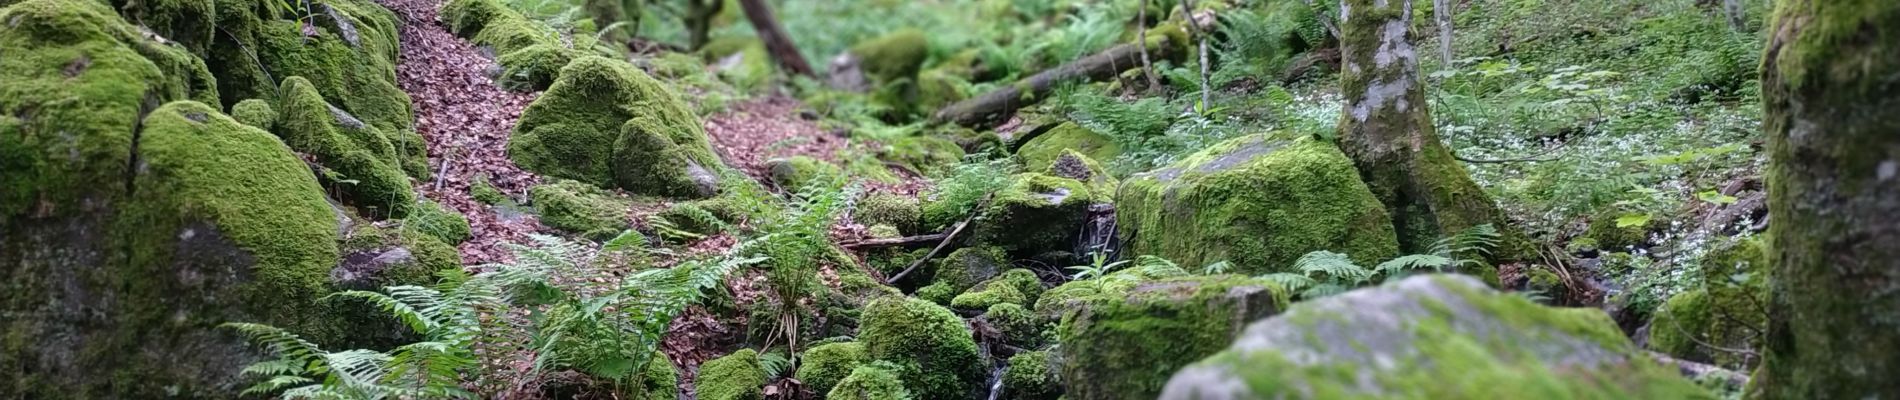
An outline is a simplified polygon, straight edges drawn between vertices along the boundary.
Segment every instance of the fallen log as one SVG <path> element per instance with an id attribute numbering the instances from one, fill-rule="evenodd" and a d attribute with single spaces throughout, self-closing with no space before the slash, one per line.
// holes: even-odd
<path id="1" fill-rule="evenodd" d="M 1059 84 L 1074 81 L 1092 81 L 1109 79 L 1128 69 L 1140 67 L 1143 47 L 1135 43 L 1125 43 L 1095 54 L 1043 71 L 1004 87 L 950 105 L 938 111 L 933 118 L 935 122 L 969 126 L 977 126 L 997 123 L 1022 107 L 1038 102 Z M 1153 38 L 1147 49 L 1153 57 L 1166 59 L 1187 53 L 1188 42 L 1181 36 L 1163 33 Z"/>
<path id="2" fill-rule="evenodd" d="M 866 239 L 842 244 L 841 246 L 853 250 L 859 249 L 916 245 L 940 242 L 946 238 L 946 234 L 939 233 L 904 237 L 879 239 Z"/>

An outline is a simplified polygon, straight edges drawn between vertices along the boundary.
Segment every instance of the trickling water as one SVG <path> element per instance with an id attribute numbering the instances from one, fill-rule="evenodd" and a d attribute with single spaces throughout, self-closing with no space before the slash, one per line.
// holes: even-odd
<path id="1" fill-rule="evenodd" d="M 995 400 L 999 399 L 1002 392 L 1002 378 L 1007 370 L 1007 366 L 999 366 L 994 368 L 990 378 L 990 391 L 987 400 Z"/>

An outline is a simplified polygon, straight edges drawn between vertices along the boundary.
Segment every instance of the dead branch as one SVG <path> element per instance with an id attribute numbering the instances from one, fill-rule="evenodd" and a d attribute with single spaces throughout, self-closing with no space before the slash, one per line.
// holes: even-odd
<path id="1" fill-rule="evenodd" d="M 931 251 L 908 266 L 903 270 L 887 279 L 884 283 L 889 284 L 896 282 L 933 258 L 951 243 L 955 237 L 963 231 L 971 221 L 975 219 L 988 204 L 994 193 L 985 195 L 970 212 L 966 218 L 956 224 Z"/>
<path id="2" fill-rule="evenodd" d="M 938 111 L 933 118 L 936 122 L 949 123 L 966 126 L 974 126 L 999 121 L 1020 108 L 1038 102 L 1059 84 L 1074 81 L 1094 81 L 1112 78 L 1125 69 L 1140 65 L 1143 46 L 1135 42 L 1116 46 L 1102 52 L 1043 71 L 1014 83 L 975 97 L 952 104 Z M 1184 52 L 1183 44 L 1163 40 L 1151 49 L 1157 58 L 1169 58 Z"/>
<path id="3" fill-rule="evenodd" d="M 947 235 L 940 233 L 932 234 L 911 236 L 895 238 L 860 240 L 842 244 L 844 248 L 855 250 L 869 248 L 873 248 L 914 245 L 919 244 L 937 242 L 944 240 Z"/>

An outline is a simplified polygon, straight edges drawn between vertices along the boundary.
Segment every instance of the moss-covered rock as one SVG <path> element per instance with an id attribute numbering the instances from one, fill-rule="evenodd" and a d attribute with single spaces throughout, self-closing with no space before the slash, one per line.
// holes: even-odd
<path id="1" fill-rule="evenodd" d="M 1053 161 L 1045 166 L 1042 172 L 1047 175 L 1073 179 L 1088 184 L 1094 192 L 1106 196 L 1116 193 L 1121 182 L 1094 159 L 1085 154 L 1072 149 L 1064 149 Z"/>
<path id="2" fill-rule="evenodd" d="M 1063 122 L 1059 125 L 1021 144 L 1016 153 L 1026 166 L 1046 166 L 1054 163 L 1064 150 L 1074 150 L 1094 160 L 1113 160 L 1121 155 L 1120 146 L 1106 135 L 1100 134 L 1072 122 Z"/>
<path id="3" fill-rule="evenodd" d="M 1740 369 L 1760 360 L 1746 353 L 1726 349 L 1760 349 L 1764 342 L 1759 333 L 1767 330 L 1768 283 L 1766 251 L 1760 240 L 1746 239 L 1725 245 L 1705 255 L 1700 265 L 1702 272 L 1702 287 L 1676 294 L 1661 305 L 1650 321 L 1648 348 L 1688 360 L 1714 363 L 1726 367 Z"/>
<path id="4" fill-rule="evenodd" d="M 564 180 L 555 181 L 533 187 L 529 190 L 530 204 L 539 211 L 541 223 L 551 227 L 596 238 L 603 236 L 609 237 L 623 230 L 628 224 L 626 215 L 630 202 L 591 185 L 579 182 Z"/>
<path id="5" fill-rule="evenodd" d="M 919 233 L 921 229 L 921 208 L 917 198 L 886 193 L 879 193 L 866 196 L 857 203 L 852 215 L 855 222 L 869 226 L 888 225 L 903 233 Z"/>
<path id="6" fill-rule="evenodd" d="M 914 297 L 939 305 L 948 306 L 954 298 L 960 293 L 956 288 L 945 282 L 938 281 L 917 289 L 913 294 Z"/>
<path id="7" fill-rule="evenodd" d="M 1116 199 L 1118 226 L 1129 254 L 1152 254 L 1186 265 L 1204 265 L 1222 261 L 1233 263 L 1236 272 L 1256 274 L 1286 270 L 1305 253 L 1320 250 L 1341 251 L 1365 266 L 1388 259 L 1397 254 L 1397 241 L 1388 213 L 1361 180 L 1351 161 L 1331 144 L 1308 138 L 1286 141 L 1258 135 L 1229 140 L 1159 170 L 1134 176 L 1123 183 Z"/>
<path id="8" fill-rule="evenodd" d="M 831 400 L 905 400 L 914 398 L 905 386 L 899 375 L 903 368 L 890 362 L 877 361 L 857 367 L 826 394 L 825 398 Z"/>
<path id="9" fill-rule="evenodd" d="M 679 375 L 670 359 L 662 352 L 656 351 L 646 367 L 635 379 L 636 384 L 628 386 L 626 397 L 635 400 L 675 400 L 679 398 Z"/>
<path id="10" fill-rule="evenodd" d="M 809 349 L 800 357 L 800 365 L 795 377 L 814 393 L 827 393 L 841 381 L 849 375 L 859 366 L 870 362 L 863 344 L 854 342 L 845 342 L 820 345 Z"/>
<path id="11" fill-rule="evenodd" d="M 1048 251 L 1073 249 L 1080 229 L 1089 216 L 1091 206 L 1111 202 L 1109 195 L 1097 193 L 1087 184 L 1071 179 L 1035 173 L 1023 173 L 1012 176 L 1010 185 L 997 192 L 982 213 L 984 219 L 972 231 L 970 239 L 976 243 L 998 246 L 1013 254 L 1025 257 Z"/>
<path id="12" fill-rule="evenodd" d="M 767 164 L 771 180 L 780 187 L 791 192 L 795 192 L 813 187 L 822 187 L 843 176 L 843 171 L 837 166 L 823 160 L 808 156 L 801 155 L 792 157 L 769 160 Z"/>
<path id="13" fill-rule="evenodd" d="M 295 151 L 311 155 L 324 170 L 319 176 L 349 204 L 355 206 L 365 215 L 377 218 L 399 218 L 405 216 L 415 207 L 415 195 L 407 176 L 403 173 L 397 149 L 380 130 L 329 104 L 310 82 L 300 77 L 285 78 L 277 108 L 281 114 L 274 132 Z"/>
<path id="14" fill-rule="evenodd" d="M 1045 342 L 1044 334 L 1047 330 L 1047 320 L 1034 315 L 1026 308 L 1015 303 L 1001 303 L 989 307 L 981 317 L 988 324 L 1000 333 L 1004 342 L 1020 348 L 1038 348 Z"/>
<path id="15" fill-rule="evenodd" d="M 1040 279 L 1032 272 L 1026 269 L 1011 269 L 993 278 L 974 285 L 968 290 L 954 297 L 951 301 L 951 306 L 958 309 L 980 310 L 989 308 L 994 305 L 1006 303 L 1025 304 L 1035 304 L 1043 289 Z"/>
<path id="16" fill-rule="evenodd" d="M 256 128 L 268 130 L 275 126 L 278 115 L 269 102 L 259 99 L 247 99 L 234 104 L 231 108 L 230 115 L 239 122 Z"/>
<path id="17" fill-rule="evenodd" d="M 992 247 L 966 247 L 953 252 L 938 261 L 934 281 L 944 285 L 951 298 L 985 281 L 997 276 L 1009 266 L 1008 258 L 1000 249 Z"/>
<path id="18" fill-rule="evenodd" d="M 1585 232 L 1579 239 L 1588 240 L 1591 245 L 1591 249 L 1613 252 L 1629 252 L 1633 247 L 1644 245 L 1648 238 L 1648 232 L 1654 229 L 1659 229 L 1667 225 L 1666 221 L 1656 218 L 1651 218 L 1647 224 L 1633 226 L 1619 226 L 1618 219 L 1619 215 L 1612 213 L 1607 213 L 1591 219 Z"/>
<path id="19" fill-rule="evenodd" d="M 1007 363 L 1007 370 L 1001 379 L 1006 400 L 1054 400 L 1062 397 L 1061 379 L 1048 351 L 1033 351 L 1018 354 L 1010 358 Z"/>
<path id="20" fill-rule="evenodd" d="M 934 136 L 909 136 L 890 141 L 878 152 L 878 158 L 887 162 L 894 163 L 919 174 L 934 175 L 941 173 L 961 160 L 965 154 L 963 148 L 952 140 Z"/>
<path id="21" fill-rule="evenodd" d="M 848 51 L 858 58 L 862 69 L 873 81 L 880 84 L 916 76 L 928 54 L 928 45 L 926 35 L 923 31 L 916 29 L 902 29 L 854 46 Z"/>
<path id="22" fill-rule="evenodd" d="M 1167 278 L 1182 277 L 1190 275 L 1187 271 L 1176 266 L 1163 264 L 1140 265 L 1112 272 L 1100 278 L 1067 282 L 1044 292 L 1035 303 L 1034 309 L 1039 315 L 1051 320 L 1059 319 L 1069 310 L 1080 306 L 1094 296 L 1119 296 L 1138 285 L 1143 283 Z"/>
<path id="23" fill-rule="evenodd" d="M 757 352 L 751 349 L 742 349 L 731 354 L 710 360 L 700 366 L 695 383 L 695 392 L 698 399 L 715 400 L 759 400 L 764 398 L 762 388 L 767 384 L 768 377 L 760 366 Z"/>
<path id="24" fill-rule="evenodd" d="M 450 245 L 459 245 L 472 237 L 471 228 L 466 217 L 433 201 L 424 200 L 419 203 L 405 220 L 406 225 L 420 232 L 428 235 Z"/>
<path id="25" fill-rule="evenodd" d="M 1672 371 L 1646 359 L 1619 331 L 1607 315 L 1595 309 L 1557 309 L 1542 307 L 1522 298 L 1495 292 L 1480 281 L 1464 275 L 1416 276 L 1382 286 L 1299 303 L 1282 315 L 1251 324 L 1231 347 L 1175 374 L 1160 399 L 1355 398 L 1527 398 L 1670 399 L 1714 398 Z"/>
<path id="26" fill-rule="evenodd" d="M 962 319 L 947 309 L 927 301 L 912 298 L 888 297 L 874 301 L 865 307 L 861 324 L 860 338 L 870 358 L 894 363 L 902 367 L 901 377 L 904 387 L 909 389 L 920 398 L 941 399 L 970 398 L 984 379 L 986 370 L 969 330 Z M 842 382 L 838 388 L 848 387 Z"/>
<path id="27" fill-rule="evenodd" d="M 626 62 L 599 57 L 587 57 L 578 59 L 561 70 L 560 78 L 525 110 L 510 139 L 508 156 L 524 169 L 548 176 L 570 179 L 606 187 L 620 187 L 637 194 L 691 198 L 711 196 L 719 191 L 721 163 L 712 153 L 701 124 L 672 91 Z"/>
<path id="28" fill-rule="evenodd" d="M 498 63 L 504 68 L 499 81 L 513 87 L 538 90 L 548 88 L 560 74 L 560 70 L 572 60 L 587 56 L 616 56 L 615 54 L 570 48 L 557 32 L 541 22 L 529 18 L 498 0 L 453 0 L 442 4 L 441 18 L 448 23 L 452 32 L 478 44 L 494 48 Z"/>
<path id="29" fill-rule="evenodd" d="M 1238 276 L 1221 275 L 1171 278 L 1138 284 L 1121 295 L 1097 295 L 1066 314 L 1056 329 L 1063 361 L 1061 369 L 1070 397 L 1094 399 L 1147 399 L 1159 394 L 1173 371 L 1217 352 L 1233 339 L 1240 327 L 1256 319 L 1277 313 L 1279 306 L 1273 284 L 1264 281 Z"/>

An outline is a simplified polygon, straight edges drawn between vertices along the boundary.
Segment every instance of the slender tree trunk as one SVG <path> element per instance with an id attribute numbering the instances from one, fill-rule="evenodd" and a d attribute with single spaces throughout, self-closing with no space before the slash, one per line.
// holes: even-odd
<path id="1" fill-rule="evenodd" d="M 1147 90 L 1154 90 L 1160 87 L 1159 81 L 1153 69 L 1149 53 L 1145 46 L 1140 46 L 1140 56 L 1143 73 L 1149 86 Z M 1142 0 L 1139 5 L 1137 18 L 1138 30 L 1138 34 L 1137 43 L 1147 43 L 1147 39 L 1148 23 L 1145 11 L 1148 7 L 1150 0 Z"/>
<path id="2" fill-rule="evenodd" d="M 1484 224 L 1493 224 L 1508 235 L 1507 244 L 1519 239 L 1507 225 L 1498 208 L 1436 137 L 1419 77 L 1418 56 L 1412 43 L 1410 0 L 1346 0 L 1346 12 L 1341 22 L 1342 38 L 1341 92 L 1347 97 L 1339 138 L 1343 149 L 1354 161 L 1363 178 L 1392 214 L 1402 250 L 1422 253 L 1441 237 Z M 1506 260 L 1516 259 L 1516 249 L 1503 249 L 1494 257 Z"/>
<path id="3" fill-rule="evenodd" d="M 1198 43 L 1198 61 L 1200 68 L 1201 103 L 1198 111 L 1203 111 L 1212 108 L 1211 98 L 1210 75 L 1207 41 L 1206 34 L 1199 28 L 1201 24 L 1195 20 L 1194 4 L 1192 0 L 1182 0 L 1183 13 L 1190 36 Z"/>
<path id="4" fill-rule="evenodd" d="M 1452 5 L 1451 0 L 1434 0 L 1434 17 L 1437 28 L 1442 62 L 1441 69 L 1452 70 L 1453 57 L 1452 42 L 1453 44 Z"/>
<path id="5" fill-rule="evenodd" d="M 1747 28 L 1745 22 L 1745 10 L 1741 0 L 1723 0 L 1724 12 L 1730 26 L 1734 30 L 1738 32 L 1745 32 Z"/>
<path id="6" fill-rule="evenodd" d="M 1768 171 L 1772 272 L 1766 356 L 1750 394 L 1769 399 L 1900 399 L 1900 303 L 1900 117 L 1900 22 L 1900 4 L 1889 0 L 1778 0 L 1762 70 L 1765 129 L 1771 154 Z"/>
<path id="7" fill-rule="evenodd" d="M 793 43 L 790 37 L 779 23 L 769 6 L 762 0 L 738 0 L 741 6 L 770 54 L 781 67 L 789 74 L 816 77 L 813 69 Z"/>
<path id="8" fill-rule="evenodd" d="M 725 2 L 721 0 L 687 0 L 688 5 L 684 21 L 688 29 L 689 41 L 688 48 L 697 51 L 706 45 L 709 41 L 709 32 L 714 19 L 723 9 Z"/>

